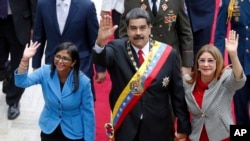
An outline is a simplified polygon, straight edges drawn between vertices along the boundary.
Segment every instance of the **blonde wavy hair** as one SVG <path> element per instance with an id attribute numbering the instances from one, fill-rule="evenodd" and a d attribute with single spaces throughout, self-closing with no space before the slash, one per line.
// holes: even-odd
<path id="1" fill-rule="evenodd" d="M 225 67 L 224 64 L 223 58 L 221 53 L 218 48 L 212 45 L 208 44 L 203 46 L 202 46 L 200 50 L 198 52 L 196 56 L 194 67 L 194 69 L 190 76 L 191 76 L 191 79 L 187 80 L 186 79 L 187 83 L 192 84 L 196 81 L 199 76 L 200 78 L 200 73 L 198 66 L 198 60 L 203 53 L 207 52 L 211 54 L 216 61 L 216 68 L 215 72 L 214 79 L 218 80 L 220 77 Z"/>

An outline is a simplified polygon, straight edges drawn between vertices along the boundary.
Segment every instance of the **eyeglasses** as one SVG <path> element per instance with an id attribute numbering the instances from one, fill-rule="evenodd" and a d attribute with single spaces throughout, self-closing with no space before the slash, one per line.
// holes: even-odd
<path id="1" fill-rule="evenodd" d="M 215 64 L 216 62 L 216 60 L 214 59 L 207 59 L 209 60 L 204 59 L 200 59 L 197 61 L 201 64 L 205 64 L 207 62 L 209 64 Z"/>
<path id="2" fill-rule="evenodd" d="M 69 58 L 65 57 L 66 56 L 55 55 L 54 60 L 56 61 L 60 61 L 61 59 L 63 63 L 68 63 L 73 59 Z"/>

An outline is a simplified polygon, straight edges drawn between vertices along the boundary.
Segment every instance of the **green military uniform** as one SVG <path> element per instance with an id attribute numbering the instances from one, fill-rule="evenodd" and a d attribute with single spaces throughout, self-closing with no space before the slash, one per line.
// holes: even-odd
<path id="1" fill-rule="evenodd" d="M 120 37 L 127 37 L 127 28 L 125 20 L 126 15 L 132 8 L 140 7 L 148 12 L 151 18 L 152 22 L 152 30 L 150 35 L 152 39 L 166 43 L 170 45 L 177 50 L 181 57 L 182 66 L 189 67 L 193 67 L 193 39 L 191 27 L 188 15 L 186 9 L 185 5 L 184 0 L 160 0 L 160 4 L 158 8 L 157 16 L 154 16 L 151 10 L 148 0 L 124 0 L 124 12 L 121 17 L 120 27 L 119 34 Z"/>

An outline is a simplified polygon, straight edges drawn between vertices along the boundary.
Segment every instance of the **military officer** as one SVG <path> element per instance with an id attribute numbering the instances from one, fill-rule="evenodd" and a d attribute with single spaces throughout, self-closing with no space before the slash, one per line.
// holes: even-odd
<path id="1" fill-rule="evenodd" d="M 236 31 L 239 35 L 238 55 L 245 74 L 246 74 L 247 78 L 247 80 L 244 87 L 236 92 L 235 96 L 234 97 L 234 105 L 236 120 L 236 124 L 242 125 L 243 124 L 250 124 L 249 115 L 249 111 L 250 97 L 249 93 L 250 89 L 250 8 L 249 10 L 250 5 L 250 1 L 248 0 L 222 0 L 222 4 L 219 12 L 218 17 L 215 41 L 215 45 L 219 48 L 222 53 L 224 53 L 225 42 L 225 38 L 227 34 L 228 29 L 232 29 Z"/>

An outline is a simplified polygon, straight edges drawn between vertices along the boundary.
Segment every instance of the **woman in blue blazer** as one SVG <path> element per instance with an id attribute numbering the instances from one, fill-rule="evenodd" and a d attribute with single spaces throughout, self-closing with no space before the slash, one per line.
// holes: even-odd
<path id="1" fill-rule="evenodd" d="M 95 137 L 95 122 L 93 98 L 91 87 L 90 79 L 84 74 L 79 70 L 80 63 L 79 60 L 79 53 L 77 48 L 74 44 L 67 42 L 60 44 L 56 50 L 54 54 L 54 63 L 50 65 L 46 65 L 29 74 L 28 73 L 28 69 L 29 59 L 34 56 L 35 53 L 40 44 L 36 42 L 34 43 L 31 42 L 29 46 L 27 44 L 24 51 L 23 56 L 20 62 L 19 66 L 15 72 L 15 84 L 20 87 L 25 88 L 37 84 L 41 84 L 45 103 L 39 121 L 39 125 L 41 129 L 41 141 L 64 141 L 77 140 L 94 141 Z"/>

